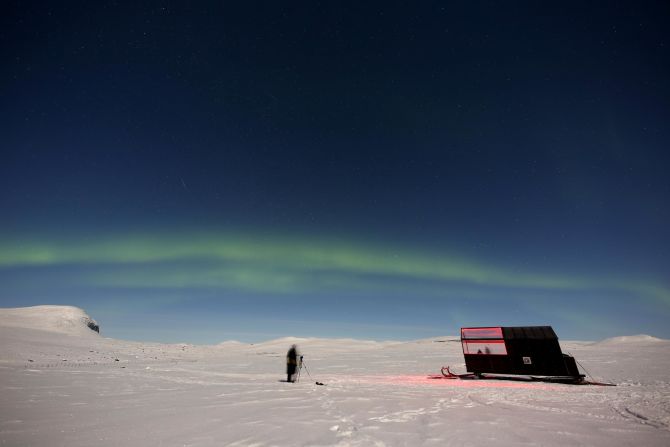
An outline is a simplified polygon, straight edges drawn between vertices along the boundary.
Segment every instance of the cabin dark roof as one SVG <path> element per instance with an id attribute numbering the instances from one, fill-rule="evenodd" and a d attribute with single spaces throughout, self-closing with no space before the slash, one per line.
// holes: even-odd
<path id="1" fill-rule="evenodd" d="M 502 327 L 504 340 L 521 339 L 550 340 L 557 340 L 558 338 L 551 326 L 529 326 L 527 327 Z"/>

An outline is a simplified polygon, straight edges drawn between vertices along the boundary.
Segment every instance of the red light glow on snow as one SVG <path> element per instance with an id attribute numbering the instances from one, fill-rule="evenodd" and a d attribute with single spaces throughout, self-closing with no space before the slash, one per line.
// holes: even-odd
<path id="1" fill-rule="evenodd" d="M 466 388 L 502 388 L 523 389 L 546 390 L 558 390 L 563 389 L 558 386 L 551 384 L 534 382 L 479 379 L 473 380 L 449 379 L 439 376 L 411 375 L 403 375 L 399 376 L 389 376 L 367 377 L 371 381 L 401 385 L 420 385 L 443 386 Z"/>

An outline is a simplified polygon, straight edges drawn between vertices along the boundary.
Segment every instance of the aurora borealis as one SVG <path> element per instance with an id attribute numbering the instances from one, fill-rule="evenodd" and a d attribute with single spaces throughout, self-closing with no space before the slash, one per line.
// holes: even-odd
<path id="1" fill-rule="evenodd" d="M 334 243 L 294 239 L 267 238 L 261 235 L 221 234 L 207 235 L 198 234 L 189 236 L 140 236 L 83 242 L 72 240 L 59 244 L 4 244 L 0 266 L 8 268 L 91 264 L 108 266 L 109 273 L 89 278 L 94 285 L 114 285 L 124 287 L 210 287 L 246 291 L 260 291 L 274 294 L 315 293 L 325 289 L 353 289 L 361 287 L 367 278 L 378 276 L 377 280 L 369 279 L 372 288 L 382 288 L 387 278 L 433 281 L 444 283 L 459 282 L 475 285 L 524 289 L 569 290 L 607 289 L 634 292 L 648 299 L 654 299 L 663 304 L 670 304 L 670 291 L 659 285 L 612 280 L 540 275 L 497 268 L 446 256 L 434 257 L 398 250 L 391 246 L 376 248 L 363 245 L 349 247 Z M 117 273 L 115 267 L 138 267 L 136 272 Z M 152 273 L 152 266 L 176 263 L 181 265 L 156 270 Z M 189 270 L 189 263 L 197 264 Z M 314 281 L 313 276 L 322 276 Z"/>
<path id="2" fill-rule="evenodd" d="M 593 338 L 640 333 L 669 338 L 670 296 L 670 217 L 668 167 L 670 88 L 666 5 L 506 5 L 486 4 L 357 5 L 195 4 L 102 2 L 62 5 L 10 3 L 2 15 L 3 84 L 0 249 L 0 307 L 63 303 L 82 307 L 99 322 L 104 333 L 112 337 L 213 343 L 227 339 L 254 341 L 288 335 L 401 339 L 456 334 L 459 326 L 550 324 L 565 338 Z"/>

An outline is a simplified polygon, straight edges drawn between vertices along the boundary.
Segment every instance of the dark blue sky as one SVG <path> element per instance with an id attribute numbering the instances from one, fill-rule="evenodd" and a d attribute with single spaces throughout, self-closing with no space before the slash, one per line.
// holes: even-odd
<path id="1" fill-rule="evenodd" d="M 553 324 L 563 337 L 593 338 L 643 332 L 670 338 L 666 323 L 670 314 L 670 217 L 668 168 L 670 135 L 669 3 L 665 2 L 515 2 L 325 3 L 265 2 L 100 2 L 5 2 L 0 13 L 2 162 L 0 166 L 0 305 L 75 304 L 87 310 L 111 336 L 213 342 L 228 338 L 252 340 L 288 335 L 415 338 L 454 333 L 464 325 Z"/>

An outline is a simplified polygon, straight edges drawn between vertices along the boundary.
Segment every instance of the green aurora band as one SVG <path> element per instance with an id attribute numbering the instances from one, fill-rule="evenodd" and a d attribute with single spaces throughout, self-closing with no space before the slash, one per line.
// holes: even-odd
<path id="1" fill-rule="evenodd" d="M 670 289 L 658 283 L 621 279 L 612 280 L 527 273 L 490 266 L 457 257 L 430 255 L 396 247 L 352 244 L 324 240 L 242 234 L 199 232 L 195 235 L 183 234 L 132 235 L 103 238 L 82 237 L 58 242 L 48 241 L 6 241 L 0 244 L 0 269 L 77 265 L 104 267 L 77 281 L 91 285 L 110 287 L 143 287 L 166 288 L 207 287 L 280 294 L 303 293 L 319 290 L 356 290 L 367 289 L 384 290 L 386 279 L 392 278 L 439 283 L 441 288 L 450 283 L 460 283 L 477 286 L 530 289 L 549 291 L 600 290 L 625 292 L 670 309 Z"/>

